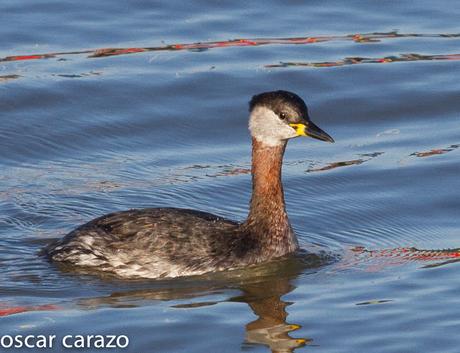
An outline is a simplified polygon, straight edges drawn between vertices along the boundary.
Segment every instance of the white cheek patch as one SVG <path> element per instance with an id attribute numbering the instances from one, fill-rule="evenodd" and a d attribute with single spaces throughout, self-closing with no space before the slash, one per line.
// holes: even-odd
<path id="1" fill-rule="evenodd" d="M 251 114 L 249 122 L 249 129 L 253 137 L 257 140 L 269 146 L 276 146 L 284 143 L 284 140 L 298 136 L 295 130 L 287 124 L 282 121 L 272 110 L 264 107 L 256 107 Z"/>

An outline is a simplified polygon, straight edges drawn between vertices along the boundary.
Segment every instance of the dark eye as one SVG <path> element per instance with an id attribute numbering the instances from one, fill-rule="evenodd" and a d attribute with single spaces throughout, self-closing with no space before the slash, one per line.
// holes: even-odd
<path id="1" fill-rule="evenodd" d="M 287 114 L 283 112 L 282 111 L 279 115 L 279 117 L 281 120 L 285 120 L 287 118 Z"/>

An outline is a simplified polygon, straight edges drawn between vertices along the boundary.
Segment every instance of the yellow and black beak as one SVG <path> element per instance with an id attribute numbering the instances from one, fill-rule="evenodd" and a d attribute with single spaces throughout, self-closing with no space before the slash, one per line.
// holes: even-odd
<path id="1" fill-rule="evenodd" d="M 297 136 L 309 136 L 320 140 L 329 142 L 333 143 L 334 139 L 324 131 L 313 123 L 314 122 L 309 121 L 305 121 L 305 123 L 290 123 L 289 125 L 295 129 L 296 130 Z"/>

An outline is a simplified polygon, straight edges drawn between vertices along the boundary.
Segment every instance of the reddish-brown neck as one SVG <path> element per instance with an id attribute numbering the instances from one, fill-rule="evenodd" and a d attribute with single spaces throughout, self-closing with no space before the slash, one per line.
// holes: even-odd
<path id="1" fill-rule="evenodd" d="M 279 212 L 285 213 L 285 207 L 283 189 L 281 181 L 282 161 L 286 144 L 274 146 L 267 146 L 253 138 L 252 151 L 252 174 L 253 190 L 250 208 L 249 219 L 252 216 L 262 216 L 270 209 Z"/>
<path id="2" fill-rule="evenodd" d="M 285 143 L 274 146 L 268 146 L 253 138 L 252 153 L 252 175 L 253 187 L 249 213 L 245 225 L 249 228 L 251 232 L 267 240 L 272 252 L 279 254 L 293 251 L 297 247 L 297 243 L 289 222 L 285 208 L 284 194 L 281 179 L 282 161 L 286 145 Z"/>

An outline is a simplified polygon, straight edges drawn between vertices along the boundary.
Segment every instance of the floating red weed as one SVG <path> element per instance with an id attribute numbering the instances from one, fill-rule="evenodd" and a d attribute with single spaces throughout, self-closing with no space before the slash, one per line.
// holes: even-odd
<path id="1" fill-rule="evenodd" d="M 45 304 L 47 305 L 31 306 L 16 306 L 12 307 L 0 308 L 0 317 L 7 316 L 11 315 L 25 312 L 38 311 L 45 311 L 58 310 L 62 309 L 58 306 L 50 304 Z"/>
<path id="2" fill-rule="evenodd" d="M 0 60 L 2 61 L 17 61 L 32 60 L 50 58 L 55 56 L 51 54 L 40 54 L 38 55 L 26 55 L 12 56 L 6 57 L 3 59 Z"/>

